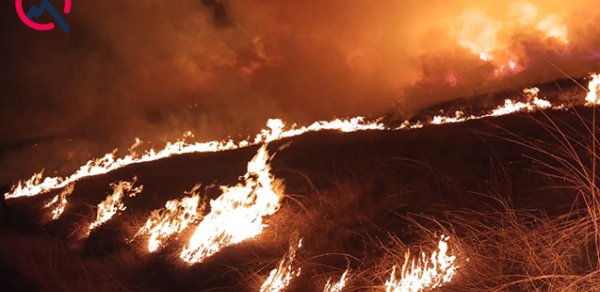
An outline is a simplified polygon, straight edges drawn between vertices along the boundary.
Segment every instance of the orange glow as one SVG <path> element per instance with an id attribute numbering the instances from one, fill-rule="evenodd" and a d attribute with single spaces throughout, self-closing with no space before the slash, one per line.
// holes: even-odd
<path id="1" fill-rule="evenodd" d="M 565 44 L 569 44 L 568 35 L 568 31 L 566 26 L 562 23 L 560 21 L 555 15 L 550 15 L 541 20 L 537 25 L 537 28 L 545 34 L 548 38 L 552 38 L 557 40 Z"/>
<path id="2" fill-rule="evenodd" d="M 526 64 L 521 64 L 516 52 L 510 52 L 511 31 L 530 31 L 540 33 L 547 39 L 558 41 L 561 45 L 569 45 L 567 26 L 563 23 L 563 19 L 556 14 L 541 14 L 537 6 L 529 2 L 514 2 L 510 7 L 508 18 L 501 20 L 488 14 L 482 10 L 474 9 L 463 12 L 458 18 L 453 33 L 459 46 L 468 50 L 482 61 L 493 64 L 496 68 L 495 73 L 496 77 L 521 71 Z"/>
<path id="3" fill-rule="evenodd" d="M 500 43 L 499 45 L 498 35 L 502 28 L 502 23 L 487 16 L 484 12 L 477 10 L 469 10 L 462 13 L 459 20 L 460 24 L 459 28 L 454 32 L 458 40 L 458 44 L 462 47 L 467 49 L 477 56 L 483 61 L 493 61 L 493 53 L 499 49 Z"/>

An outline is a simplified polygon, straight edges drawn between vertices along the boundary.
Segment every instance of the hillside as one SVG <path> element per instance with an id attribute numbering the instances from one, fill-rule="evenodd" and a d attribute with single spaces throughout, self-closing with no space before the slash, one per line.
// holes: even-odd
<path id="1" fill-rule="evenodd" d="M 329 276 L 338 277 L 348 267 L 352 272 L 348 290 L 369 290 L 385 283 L 392 265 L 393 248 L 400 254 L 404 252 L 398 242 L 409 245 L 426 242 L 451 227 L 443 220 L 450 220 L 453 212 L 469 214 L 474 218 L 482 214 L 498 214 L 504 207 L 500 202 L 509 202 L 513 212 L 521 210 L 543 210 L 544 218 L 556 218 L 572 209 L 577 192 L 563 181 L 539 174 L 545 170 L 536 159 L 553 165 L 555 161 L 546 154 L 519 144 L 526 141 L 540 145 L 540 149 L 557 150 L 561 140 L 552 130 L 554 123 L 569 135 L 581 135 L 582 120 L 590 120 L 592 111 L 586 107 L 568 111 L 560 110 L 506 116 L 409 130 L 389 130 L 342 133 L 331 131 L 312 133 L 271 143 L 268 148 L 275 156 L 271 162 L 273 176 L 284 180 L 285 192 L 279 211 L 265 219 L 268 226 L 259 236 L 225 248 L 204 262 L 190 265 L 177 257 L 192 231 L 191 227 L 159 252 L 150 255 L 145 247 L 146 239 L 142 237 L 129 242 L 151 212 L 164 206 L 166 201 L 180 198 L 196 184 L 202 184 L 202 198 L 217 198 L 221 192 L 214 185 L 234 185 L 245 172 L 246 164 L 257 151 L 258 146 L 224 152 L 181 155 L 152 162 L 131 165 L 106 174 L 78 181 L 61 218 L 55 221 L 49 221 L 50 210 L 42 208 L 57 192 L 9 201 L 10 210 L 3 213 L 0 254 L 3 282 L 7 290 L 86 290 L 91 288 L 106 290 L 256 290 L 284 254 L 289 244 L 301 237 L 304 242 L 297 261 L 304 271 L 289 287 L 293 291 L 321 290 Z M 126 209 L 86 237 L 84 229 L 94 220 L 96 206 L 111 192 L 110 183 L 135 177 L 144 190 L 135 197 L 124 199 Z M 461 267 L 455 281 L 446 287 L 461 286 L 461 280 L 469 283 L 477 270 L 477 256 L 460 254 Z M 429 226 L 431 234 L 423 234 L 419 227 Z M 458 225 L 453 236 L 466 232 Z M 423 216 L 431 216 L 440 220 L 437 224 Z"/>

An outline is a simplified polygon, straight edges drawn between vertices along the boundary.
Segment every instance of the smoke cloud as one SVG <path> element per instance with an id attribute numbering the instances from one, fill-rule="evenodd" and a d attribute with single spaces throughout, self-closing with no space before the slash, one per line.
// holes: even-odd
<path id="1" fill-rule="evenodd" d="M 66 19 L 73 31 L 35 32 L 24 26 L 15 14 L 12 1 L 2 3 L 2 29 L 5 40 L 0 49 L 3 71 L 0 83 L 3 89 L 0 105 L 0 163 L 4 165 L 0 179 L 13 180 L 46 165 L 55 170 L 72 167 L 87 158 L 118 147 L 126 148 L 136 136 L 155 143 L 175 139 L 191 129 L 198 139 L 244 136 L 253 133 L 272 117 L 280 117 L 292 122 L 307 123 L 319 119 L 360 115 L 377 116 L 394 110 L 406 118 L 426 107 L 459 97 L 512 88 L 519 89 L 530 84 L 571 76 L 584 76 L 600 67 L 598 12 L 593 1 L 400 1 L 342 0 L 316 1 L 243 0 L 231 1 L 216 0 L 144 1 L 118 1 L 77 1 Z M 23 1 L 29 6 L 36 1 Z"/>

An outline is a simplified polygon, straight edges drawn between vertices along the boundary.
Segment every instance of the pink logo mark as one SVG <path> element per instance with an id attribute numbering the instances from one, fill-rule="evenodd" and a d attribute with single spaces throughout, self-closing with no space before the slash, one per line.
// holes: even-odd
<path id="1" fill-rule="evenodd" d="M 16 10 L 18 15 L 22 22 L 31 28 L 35 30 L 42 31 L 46 31 L 51 30 L 55 28 L 55 23 L 46 23 L 42 24 L 32 21 L 28 15 L 32 10 L 37 9 L 34 5 L 27 14 L 25 12 L 23 8 L 23 0 L 16 0 Z M 72 0 L 64 0 L 64 14 L 69 14 L 71 10 Z M 50 2 L 46 3 L 51 7 Z M 46 2 L 48 1 L 43 1 Z"/>

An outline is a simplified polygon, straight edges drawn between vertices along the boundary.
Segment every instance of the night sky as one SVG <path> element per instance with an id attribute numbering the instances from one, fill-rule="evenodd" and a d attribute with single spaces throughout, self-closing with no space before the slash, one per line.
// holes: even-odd
<path id="1" fill-rule="evenodd" d="M 45 167 L 50 171 L 69 169 L 87 159 L 118 147 L 123 149 L 137 137 L 155 143 L 174 140 L 191 129 L 199 140 L 251 134 L 261 127 L 268 118 L 278 117 L 303 124 L 319 119 L 364 115 L 375 117 L 391 112 L 406 118 L 427 106 L 455 98 L 502 89 L 518 89 L 531 84 L 571 76 L 585 76 L 599 66 L 597 11 L 589 9 L 590 1 L 506 1 L 500 4 L 489 1 L 426 1 L 316 0 L 301 1 L 255 0 L 223 1 L 216 0 L 74 1 L 71 14 L 64 16 L 72 31 L 36 32 L 25 26 L 16 15 L 14 0 L 0 3 L 2 44 L 0 48 L 1 77 L 0 122 L 0 180 L 15 180 Z M 520 69 L 512 74 L 497 74 L 503 60 L 483 61 L 478 50 L 491 50 L 494 57 L 517 60 Z M 566 27 L 568 44 L 543 30 Z M 26 8 L 41 1 L 23 0 Z M 55 6 L 62 8 L 62 0 L 51 0 Z M 52 20 L 46 14 L 41 20 Z"/>

